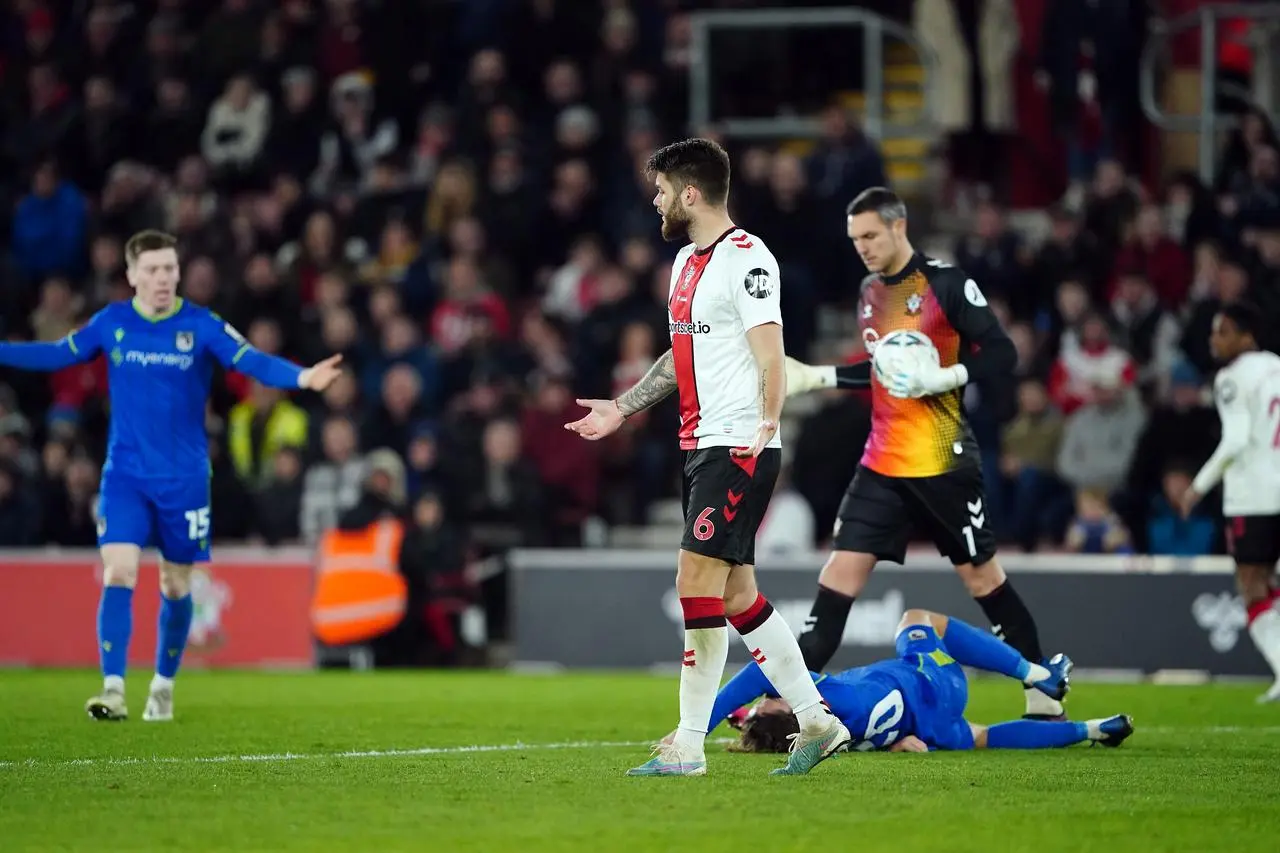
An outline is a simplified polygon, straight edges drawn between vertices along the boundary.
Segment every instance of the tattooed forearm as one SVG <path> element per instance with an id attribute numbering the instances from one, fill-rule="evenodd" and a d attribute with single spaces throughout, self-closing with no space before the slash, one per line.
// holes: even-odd
<path id="1" fill-rule="evenodd" d="M 759 371 L 760 414 L 762 419 L 776 422 L 780 419 L 786 394 L 785 371 L 780 364 L 760 364 Z"/>
<path id="2" fill-rule="evenodd" d="M 617 398 L 618 408 L 625 418 L 652 406 L 664 399 L 677 389 L 673 353 L 669 349 L 658 359 L 641 380 L 630 389 Z"/>

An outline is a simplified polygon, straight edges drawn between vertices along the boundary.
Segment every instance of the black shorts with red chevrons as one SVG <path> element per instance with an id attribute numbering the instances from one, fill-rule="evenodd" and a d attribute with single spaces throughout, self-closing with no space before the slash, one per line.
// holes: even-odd
<path id="1" fill-rule="evenodd" d="M 733 565 L 754 564 L 756 536 L 768 507 L 780 471 L 781 451 L 777 448 L 766 448 L 757 457 L 740 458 L 732 456 L 728 447 L 711 447 L 684 451 L 683 486 L 683 506 L 685 526 L 680 548 L 693 553 L 722 560 Z"/>

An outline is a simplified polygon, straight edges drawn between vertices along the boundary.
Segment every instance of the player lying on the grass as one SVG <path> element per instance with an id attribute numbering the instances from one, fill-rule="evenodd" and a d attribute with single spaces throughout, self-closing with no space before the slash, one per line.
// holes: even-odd
<path id="1" fill-rule="evenodd" d="M 126 277 L 137 294 L 132 300 L 110 303 L 92 316 L 86 325 L 56 342 L 0 343 L 0 365 L 38 371 L 54 371 L 105 356 L 109 381 L 110 436 L 101 478 L 97 523 L 98 543 L 103 563 L 103 590 L 96 622 L 104 689 L 86 702 L 86 712 L 96 720 L 126 720 L 124 678 L 132 625 L 132 603 L 142 547 L 159 545 L 161 600 L 157 636 L 156 669 L 142 719 L 165 722 L 173 718 L 173 686 L 187 642 L 194 611 L 190 590 L 192 565 L 209 561 L 212 531 L 206 406 L 215 362 L 274 388 L 322 391 L 340 374 L 339 355 L 305 368 L 254 349 L 232 325 L 206 309 L 178 297 L 180 271 L 176 237 L 154 230 L 133 235 L 125 245 Z"/>
<path id="2" fill-rule="evenodd" d="M 969 723 L 964 716 L 969 692 L 962 665 L 1006 675 L 1060 702 L 1069 689 L 1072 661 L 1062 654 L 1041 665 L 1025 660 L 1011 647 L 990 634 L 957 619 L 914 608 L 903 615 L 896 637 L 897 658 L 831 675 L 813 675 L 823 699 L 855 736 L 851 749 L 920 752 L 929 750 L 1030 749 L 1062 747 L 1088 741 L 1116 747 L 1133 732 L 1131 717 L 1121 715 L 1081 722 L 1020 720 L 985 726 Z M 735 751 L 786 752 L 797 727 L 788 705 L 777 697 L 755 663 L 735 675 L 719 692 L 708 730 L 729 718 L 734 710 L 763 695 L 769 697 L 756 705 L 741 723 L 742 735 Z"/>

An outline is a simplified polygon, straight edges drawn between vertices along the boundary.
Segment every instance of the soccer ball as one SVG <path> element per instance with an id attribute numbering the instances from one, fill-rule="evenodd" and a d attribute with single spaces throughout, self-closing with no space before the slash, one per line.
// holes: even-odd
<path id="1" fill-rule="evenodd" d="M 912 372 L 922 366 L 939 366 L 940 360 L 938 351 L 928 336 L 916 330 L 895 330 L 876 341 L 872 361 L 874 371 L 881 385 L 887 387 L 895 374 Z"/>

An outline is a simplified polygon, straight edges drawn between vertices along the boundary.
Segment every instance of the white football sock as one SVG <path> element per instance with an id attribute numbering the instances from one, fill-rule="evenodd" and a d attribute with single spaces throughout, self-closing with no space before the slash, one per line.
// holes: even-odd
<path id="1" fill-rule="evenodd" d="M 685 629 L 685 647 L 679 691 L 680 719 L 674 742 L 689 757 L 696 758 L 702 755 L 708 726 L 725 667 L 728 647 L 727 627 Z"/>
<path id="2" fill-rule="evenodd" d="M 1059 716 L 1064 713 L 1063 705 L 1059 701 L 1055 700 L 1035 689 L 1029 687 L 1024 690 L 1026 706 L 1026 714 L 1033 715 Z"/>
<path id="3" fill-rule="evenodd" d="M 1277 678 L 1280 679 L 1280 613 L 1273 602 L 1272 606 L 1264 610 L 1252 619 L 1249 625 L 1249 633 L 1256 646 L 1271 667 Z"/>
<path id="4" fill-rule="evenodd" d="M 123 693 L 125 689 L 124 677 L 116 675 L 104 676 L 103 683 L 104 692 L 116 692 Z"/>
<path id="5" fill-rule="evenodd" d="M 796 638 L 782 616 L 762 597 L 745 613 L 733 618 L 751 655 L 780 696 L 791 706 L 803 732 L 809 734 L 825 731 L 835 719 L 823 702 L 820 694 L 806 666 Z"/>
<path id="6" fill-rule="evenodd" d="M 174 686 L 174 679 L 155 674 L 150 684 L 150 692 L 154 692 L 162 689 L 172 690 Z"/>
<path id="7" fill-rule="evenodd" d="M 1042 681 L 1050 677 L 1050 671 L 1042 665 L 1028 661 L 1029 665 L 1029 670 L 1026 676 L 1023 680 L 1023 684 L 1030 685 Z"/>

